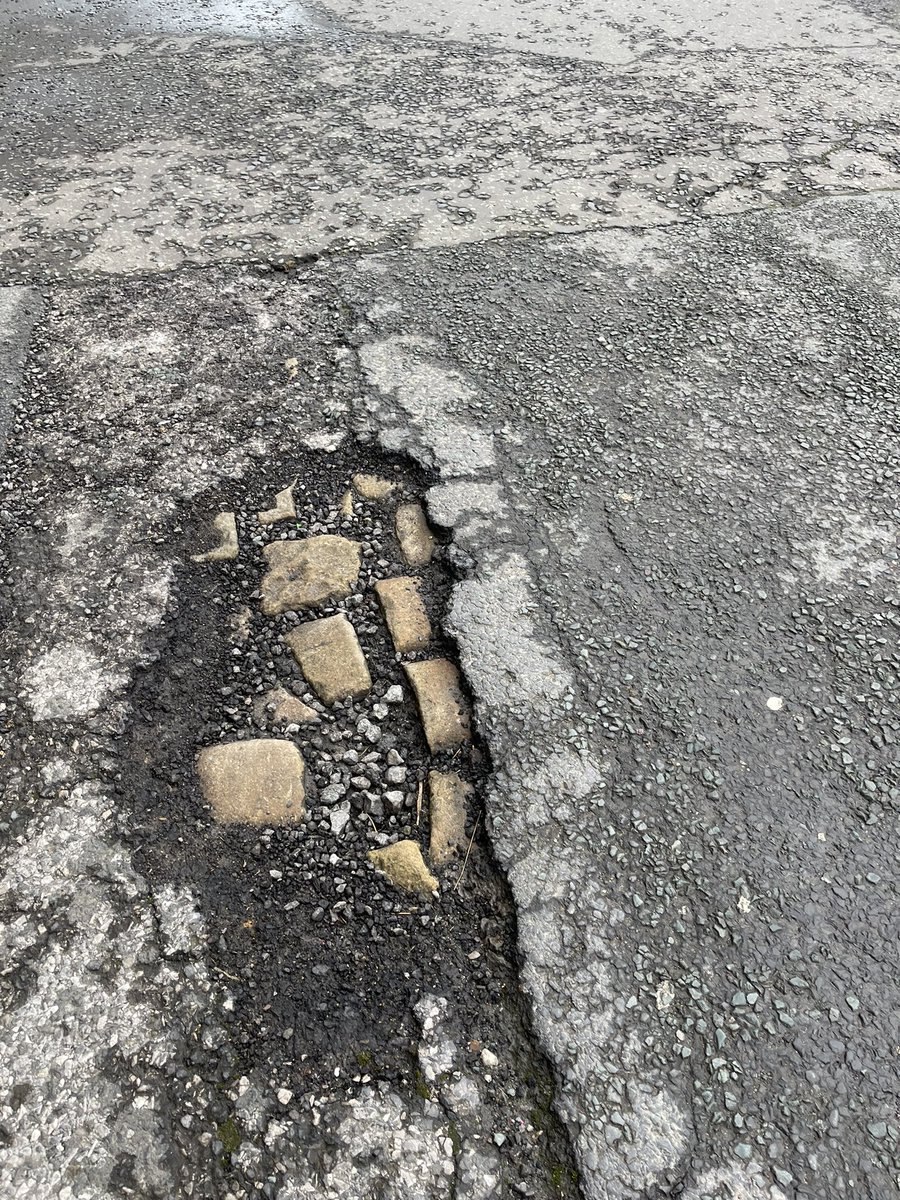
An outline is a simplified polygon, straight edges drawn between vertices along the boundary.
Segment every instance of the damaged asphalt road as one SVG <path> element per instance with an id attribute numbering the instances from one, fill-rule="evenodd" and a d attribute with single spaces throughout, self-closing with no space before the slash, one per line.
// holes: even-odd
<path id="1" fill-rule="evenodd" d="M 900 1195 L 896 929 L 898 766 L 898 236 L 896 87 L 900 26 L 882 7 L 808 3 L 698 16 L 686 5 L 549 4 L 434 6 L 332 0 L 300 12 L 249 5 L 169 15 L 153 7 L 64 14 L 0 3 L 3 153 L 0 163 L 0 557 L 0 762 L 0 1178 L 9 1197 L 311 1197 L 769 1200 Z M 364 566 L 351 594 L 314 612 L 348 614 L 374 678 L 371 696 L 322 706 L 280 641 L 292 619 L 263 617 L 258 600 L 265 540 L 323 535 L 357 538 Z M 410 570 L 393 531 L 396 501 L 345 500 L 356 471 L 388 477 L 404 502 L 424 502 L 438 545 L 421 583 L 437 653 L 459 663 L 474 707 L 472 750 L 432 755 L 371 587 Z M 219 826 L 201 800 L 192 759 L 205 744 L 270 734 L 295 741 L 309 768 L 308 820 L 296 828 Z M 431 769 L 460 771 L 473 792 L 464 842 L 432 900 L 399 892 L 370 865 L 369 850 L 411 838 L 429 855 L 426 781 Z M 240 550 L 234 562 L 192 563 L 219 511 L 235 511 Z M 318 720 L 277 730 L 263 700 L 276 684 L 313 709 Z M 295 478 L 296 518 L 267 532 L 255 518 Z"/>

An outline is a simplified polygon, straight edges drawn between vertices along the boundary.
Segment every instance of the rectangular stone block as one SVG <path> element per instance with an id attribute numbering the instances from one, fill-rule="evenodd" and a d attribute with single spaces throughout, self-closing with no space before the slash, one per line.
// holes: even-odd
<path id="1" fill-rule="evenodd" d="M 427 742 L 432 752 L 455 747 L 468 741 L 471 735 L 468 706 L 462 692 L 459 674 L 456 667 L 446 659 L 433 659 L 420 662 L 404 664 L 404 669 L 416 695 Z"/>
<path id="2" fill-rule="evenodd" d="M 262 612 L 270 616 L 287 611 L 313 608 L 328 601 L 347 597 L 357 581 L 360 567 L 360 543 L 339 536 L 326 534 L 298 540 L 281 540 L 270 543 L 262 550 L 269 568 L 260 584 Z"/>
<path id="3" fill-rule="evenodd" d="M 371 687 L 371 677 L 353 626 L 345 615 L 339 614 L 300 625 L 285 636 L 285 641 L 293 653 L 308 682 L 322 701 L 329 705 L 346 698 L 364 695 Z"/>
<path id="4" fill-rule="evenodd" d="M 432 771 L 429 775 L 430 820 L 430 857 L 437 867 L 446 865 L 465 844 L 465 831 L 468 803 L 473 788 L 457 774 Z"/>
<path id="5" fill-rule="evenodd" d="M 278 825 L 299 822 L 305 815 L 306 769 L 302 755 L 294 744 L 286 740 L 262 738 L 221 744 L 202 749 L 197 756 L 196 767 L 204 799 L 210 805 L 217 820 L 223 823 L 236 823 Z"/>
<path id="6" fill-rule="evenodd" d="M 409 565 L 415 567 L 425 567 L 431 560 L 436 544 L 436 540 L 429 527 L 421 505 L 417 503 L 409 503 L 398 506 L 395 518 L 395 529 L 404 558 Z"/>
<path id="7" fill-rule="evenodd" d="M 425 649 L 431 640 L 432 632 L 429 618 L 419 591 L 418 581 L 412 577 L 396 577 L 375 583 L 375 589 L 396 650 L 400 653 L 408 653 Z"/>

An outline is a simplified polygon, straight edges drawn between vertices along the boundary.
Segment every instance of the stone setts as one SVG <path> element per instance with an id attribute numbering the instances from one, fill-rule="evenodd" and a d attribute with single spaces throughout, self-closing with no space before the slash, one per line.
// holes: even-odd
<path id="1" fill-rule="evenodd" d="M 258 512 L 257 517 L 260 524 L 266 526 L 282 521 L 296 518 L 296 509 L 293 496 L 293 484 L 276 494 L 274 504 L 271 509 Z"/>
<path id="2" fill-rule="evenodd" d="M 429 777 L 430 825 L 430 858 L 438 868 L 447 865 L 465 844 L 465 829 L 469 798 L 473 788 L 455 772 L 449 773 L 430 771 Z"/>
<path id="3" fill-rule="evenodd" d="M 262 722 L 268 722 L 273 725 L 299 725 L 320 722 L 320 714 L 283 687 L 276 687 L 260 698 L 259 704 L 258 719 Z"/>
<path id="4" fill-rule="evenodd" d="M 263 553 L 269 568 L 260 585 L 262 610 L 269 617 L 286 611 L 306 610 L 330 601 L 347 598 L 357 581 L 360 568 L 360 543 L 337 535 L 326 534 L 304 539 L 275 541 L 266 546 Z"/>
<path id="5" fill-rule="evenodd" d="M 368 857 L 375 867 L 389 878 L 394 885 L 401 890 L 429 897 L 438 889 L 438 881 L 429 871 L 423 859 L 419 845 L 414 841 L 406 839 L 389 846 L 369 852 Z"/>
<path id="6" fill-rule="evenodd" d="M 197 756 L 196 767 L 204 800 L 211 806 L 216 820 L 222 823 L 237 823 L 273 825 L 293 824 L 303 820 L 305 813 L 306 787 L 306 767 L 301 753 L 291 741 L 261 738 L 219 744 L 202 749 Z"/>
<path id="7" fill-rule="evenodd" d="M 220 538 L 218 545 L 206 552 L 192 555 L 192 562 L 199 563 L 237 560 L 239 549 L 235 512 L 221 512 L 212 520 L 212 526 Z"/>
<path id="8" fill-rule="evenodd" d="M 418 568 L 426 566 L 431 561 L 437 542 L 429 527 L 422 506 L 417 503 L 409 503 L 398 506 L 395 518 L 395 529 L 404 559 L 410 566 Z"/>
<path id="9" fill-rule="evenodd" d="M 403 665 L 416 696 L 427 742 L 432 752 L 453 748 L 470 740 L 471 735 L 468 705 L 462 693 L 459 671 L 448 659 L 432 659 Z"/>
<path id="10" fill-rule="evenodd" d="M 348 618 L 341 614 L 301 624 L 284 636 L 286 641 L 309 684 L 324 703 L 330 705 L 337 701 L 366 694 L 371 688 L 372 680 L 355 632 Z"/>
<path id="11" fill-rule="evenodd" d="M 371 474 L 360 473 L 352 476 L 352 483 L 355 490 L 363 499 L 375 502 L 385 500 L 398 486 L 392 482 Z"/>
<path id="12" fill-rule="evenodd" d="M 431 640 L 432 628 L 419 589 L 419 581 L 413 577 L 397 577 L 376 582 L 374 587 L 397 653 L 409 653 L 426 649 Z"/>

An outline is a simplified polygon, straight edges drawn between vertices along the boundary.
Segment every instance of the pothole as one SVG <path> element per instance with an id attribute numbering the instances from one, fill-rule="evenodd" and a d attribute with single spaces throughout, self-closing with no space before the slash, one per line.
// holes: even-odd
<path id="1" fill-rule="evenodd" d="M 139 869 L 156 885 L 190 889 L 204 917 L 207 963 L 223 994 L 221 1018 L 237 1056 L 231 1075 L 257 1078 L 300 1110 L 324 1092 L 347 1100 L 374 1086 L 389 1086 L 413 1107 L 437 1103 L 455 1081 L 474 1079 L 480 1113 L 468 1132 L 500 1165 L 501 1189 L 476 1195 L 577 1196 L 573 1158 L 552 1106 L 552 1081 L 547 1063 L 535 1045 L 517 981 L 514 910 L 486 837 L 481 798 L 491 764 L 477 731 L 467 726 L 469 700 L 443 620 L 453 580 L 466 562 L 446 537 L 424 528 L 419 509 L 429 480 L 405 459 L 380 457 L 369 447 L 346 445 L 339 452 L 291 454 L 193 504 L 176 588 L 177 608 L 162 635 L 157 660 L 136 682 L 127 758 L 137 769 L 118 784 L 130 814 L 125 831 Z M 302 817 L 257 813 L 251 823 L 219 820 L 202 798 L 196 767 L 198 752 L 225 745 L 247 746 L 272 740 L 296 747 L 306 766 Z M 358 573 L 303 603 L 271 601 L 272 565 L 316 583 L 316 571 L 295 570 L 300 544 L 314 538 L 358 544 Z M 439 1003 L 453 1029 L 456 1054 L 423 1077 L 423 1007 Z M 238 555 L 191 563 L 190 556 L 218 544 L 207 523 L 219 512 L 234 512 Z M 356 645 L 366 676 L 341 688 L 347 637 Z M 420 881 L 384 875 L 397 855 Z M 338 689 L 331 693 L 323 677 L 337 671 Z M 285 494 L 292 482 L 293 516 Z"/>

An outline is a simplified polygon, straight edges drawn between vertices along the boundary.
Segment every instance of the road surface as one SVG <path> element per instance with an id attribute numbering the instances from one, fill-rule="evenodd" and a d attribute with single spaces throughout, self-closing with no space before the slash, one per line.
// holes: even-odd
<path id="1" fill-rule="evenodd" d="M 0 0 L 0 480 L 2 796 L 0 800 L 0 1175 L 6 1197 L 390 1198 L 582 1197 L 586 1200 L 883 1200 L 900 1194 L 897 973 L 900 283 L 900 14 L 890 2 L 619 3 L 615 0 L 257 3 L 60 5 Z M 259 701 L 276 682 L 303 687 L 258 603 L 264 536 L 254 515 L 295 479 L 299 535 L 348 532 L 363 546 L 363 583 L 345 603 L 376 678 L 374 693 L 293 731 L 318 794 L 301 829 L 223 828 L 201 803 L 192 761 L 200 747 L 268 728 Z M 409 502 L 423 502 L 441 546 L 421 582 L 441 653 L 461 665 L 477 732 L 462 769 L 474 789 L 465 845 L 435 900 L 406 899 L 368 865 L 368 849 L 423 835 L 420 793 L 432 760 L 368 584 L 404 569 L 387 506 L 340 507 L 354 472 L 386 474 Z M 195 564 L 212 515 L 235 511 L 242 550 L 233 564 Z M 392 768 L 407 790 L 394 804 L 381 782 Z"/>

